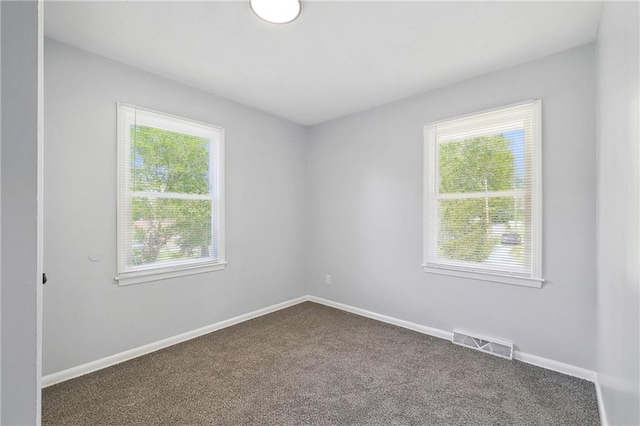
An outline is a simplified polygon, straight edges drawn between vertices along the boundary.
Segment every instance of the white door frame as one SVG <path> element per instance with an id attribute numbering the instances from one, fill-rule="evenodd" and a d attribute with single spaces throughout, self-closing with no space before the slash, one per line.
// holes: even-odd
<path id="1" fill-rule="evenodd" d="M 43 283 L 43 238 L 44 232 L 43 227 L 44 199 L 43 195 L 44 185 L 43 175 L 44 171 L 44 5 L 44 0 L 38 0 L 38 45 L 37 60 L 38 64 L 37 79 L 37 172 L 37 263 L 37 269 L 36 313 L 37 317 L 36 321 L 36 388 L 37 392 L 36 399 L 36 424 L 40 425 L 42 421 L 42 403 L 41 399 L 42 389 L 42 343 Z"/>

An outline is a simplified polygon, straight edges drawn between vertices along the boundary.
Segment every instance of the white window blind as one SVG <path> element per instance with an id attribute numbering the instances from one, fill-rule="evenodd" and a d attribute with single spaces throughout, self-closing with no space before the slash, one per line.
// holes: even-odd
<path id="1" fill-rule="evenodd" d="M 424 171 L 425 185 L 424 270 L 429 272 L 538 287 L 542 283 L 541 237 L 542 233 L 541 140 L 540 100 L 537 100 L 453 119 L 441 121 L 425 126 L 425 160 Z"/>
<path id="2" fill-rule="evenodd" d="M 224 215 L 223 154 L 224 134 L 222 128 L 118 103 L 118 274 L 116 279 L 123 285 L 224 268 Z"/>

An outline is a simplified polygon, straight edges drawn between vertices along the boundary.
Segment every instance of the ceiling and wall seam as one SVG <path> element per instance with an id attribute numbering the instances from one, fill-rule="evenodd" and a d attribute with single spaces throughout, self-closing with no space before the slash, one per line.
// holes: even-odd
<path id="1" fill-rule="evenodd" d="M 329 2 L 306 1 L 303 14 L 293 24 L 277 26 L 267 24 L 252 14 L 246 2 L 200 2 L 184 4 L 165 2 L 49 2 L 46 11 L 46 35 L 61 42 L 153 73 L 302 125 L 314 125 L 403 99 L 593 42 L 597 30 L 601 4 L 596 2 Z"/>

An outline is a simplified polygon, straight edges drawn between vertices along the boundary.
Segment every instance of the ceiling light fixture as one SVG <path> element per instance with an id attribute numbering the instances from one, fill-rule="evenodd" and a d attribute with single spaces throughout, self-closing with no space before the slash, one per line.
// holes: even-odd
<path id="1" fill-rule="evenodd" d="M 250 0 L 250 6 L 254 13 L 260 18 L 270 23 L 279 24 L 284 24 L 289 23 L 297 19 L 300 14 L 301 8 L 300 0 Z"/>

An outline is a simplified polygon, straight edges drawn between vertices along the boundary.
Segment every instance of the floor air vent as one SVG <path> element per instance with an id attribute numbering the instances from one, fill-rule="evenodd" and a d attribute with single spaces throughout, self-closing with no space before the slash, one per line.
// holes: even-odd
<path id="1" fill-rule="evenodd" d="M 483 352 L 511 360 L 513 357 L 513 343 L 501 341 L 495 339 L 477 335 L 460 330 L 454 329 L 452 341 L 453 343 Z"/>

